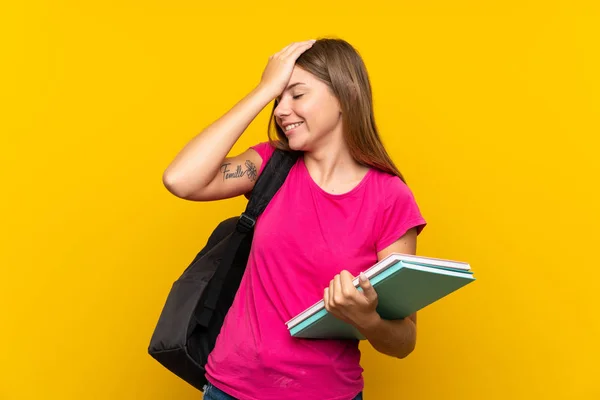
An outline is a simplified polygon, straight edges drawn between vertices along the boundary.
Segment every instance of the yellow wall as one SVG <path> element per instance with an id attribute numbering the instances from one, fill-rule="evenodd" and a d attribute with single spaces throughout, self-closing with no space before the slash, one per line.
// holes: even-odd
<path id="1" fill-rule="evenodd" d="M 331 35 L 347 39 L 361 51 L 371 74 L 378 123 L 386 144 L 415 193 L 429 224 L 419 241 L 419 254 L 470 261 L 479 281 L 420 313 L 417 350 L 405 360 L 392 360 L 363 343 L 367 399 L 600 399 L 599 267 L 597 261 L 599 213 L 597 152 L 600 129 L 600 16 L 597 5 L 567 1 L 507 2 L 434 1 L 425 6 L 385 6 L 383 1 L 347 2 L 325 7 L 322 1 L 247 3 L 220 2 L 210 6 L 198 1 L 109 1 L 105 2 L 55 1 L 4 2 L 0 13 L 1 69 L 0 167 L 2 172 L 0 314 L 0 399 L 199 399 L 199 393 L 166 371 L 146 353 L 148 342 L 168 290 L 218 221 L 242 211 L 243 198 L 208 204 L 186 202 L 171 195 L 162 187 L 161 172 L 186 141 L 229 109 L 258 82 L 268 56 L 292 41 Z M 235 147 L 235 153 L 266 137 L 267 110 L 263 111 Z"/>

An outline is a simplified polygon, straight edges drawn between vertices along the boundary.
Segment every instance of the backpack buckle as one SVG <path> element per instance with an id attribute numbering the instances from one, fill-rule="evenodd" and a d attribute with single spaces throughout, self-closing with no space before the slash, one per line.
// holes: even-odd
<path id="1" fill-rule="evenodd" d="M 237 230 L 243 233 L 246 233 L 251 231 L 255 225 L 256 221 L 255 220 L 244 213 L 242 213 L 237 223 Z"/>

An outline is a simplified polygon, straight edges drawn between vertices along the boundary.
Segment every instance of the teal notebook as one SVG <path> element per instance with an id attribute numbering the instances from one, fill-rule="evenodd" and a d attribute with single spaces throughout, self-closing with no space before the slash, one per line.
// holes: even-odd
<path id="1" fill-rule="evenodd" d="M 378 294 L 378 313 L 385 319 L 401 319 L 444 297 L 475 280 L 468 264 L 460 262 L 397 254 L 392 254 L 365 272 Z M 326 311 L 322 300 L 306 310 L 287 323 L 291 335 L 298 338 L 329 339 L 354 339 L 365 340 L 364 336 L 352 326 L 338 319 Z M 355 277 L 354 283 L 357 288 L 359 280 Z"/>

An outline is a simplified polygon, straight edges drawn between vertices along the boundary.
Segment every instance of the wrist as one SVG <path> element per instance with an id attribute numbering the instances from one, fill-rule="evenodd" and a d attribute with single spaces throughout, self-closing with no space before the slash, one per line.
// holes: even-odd
<path id="1" fill-rule="evenodd" d="M 377 331 L 383 322 L 383 320 L 379 314 L 375 310 L 356 327 L 365 335 L 371 332 Z"/>
<path id="2" fill-rule="evenodd" d="M 261 83 L 260 83 L 254 88 L 253 92 L 259 95 L 264 98 L 267 102 L 269 102 L 276 98 L 278 94 L 274 92 L 271 88 Z"/>

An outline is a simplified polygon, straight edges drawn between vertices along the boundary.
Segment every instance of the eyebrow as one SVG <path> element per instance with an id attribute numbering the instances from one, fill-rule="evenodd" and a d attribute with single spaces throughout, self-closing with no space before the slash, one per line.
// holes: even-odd
<path id="1" fill-rule="evenodd" d="M 301 82 L 297 82 L 288 86 L 283 92 L 288 91 L 295 87 L 296 86 L 301 85 L 305 85 L 305 83 Z M 280 101 L 280 97 L 282 96 L 278 96 L 275 100 L 278 102 Z"/>

